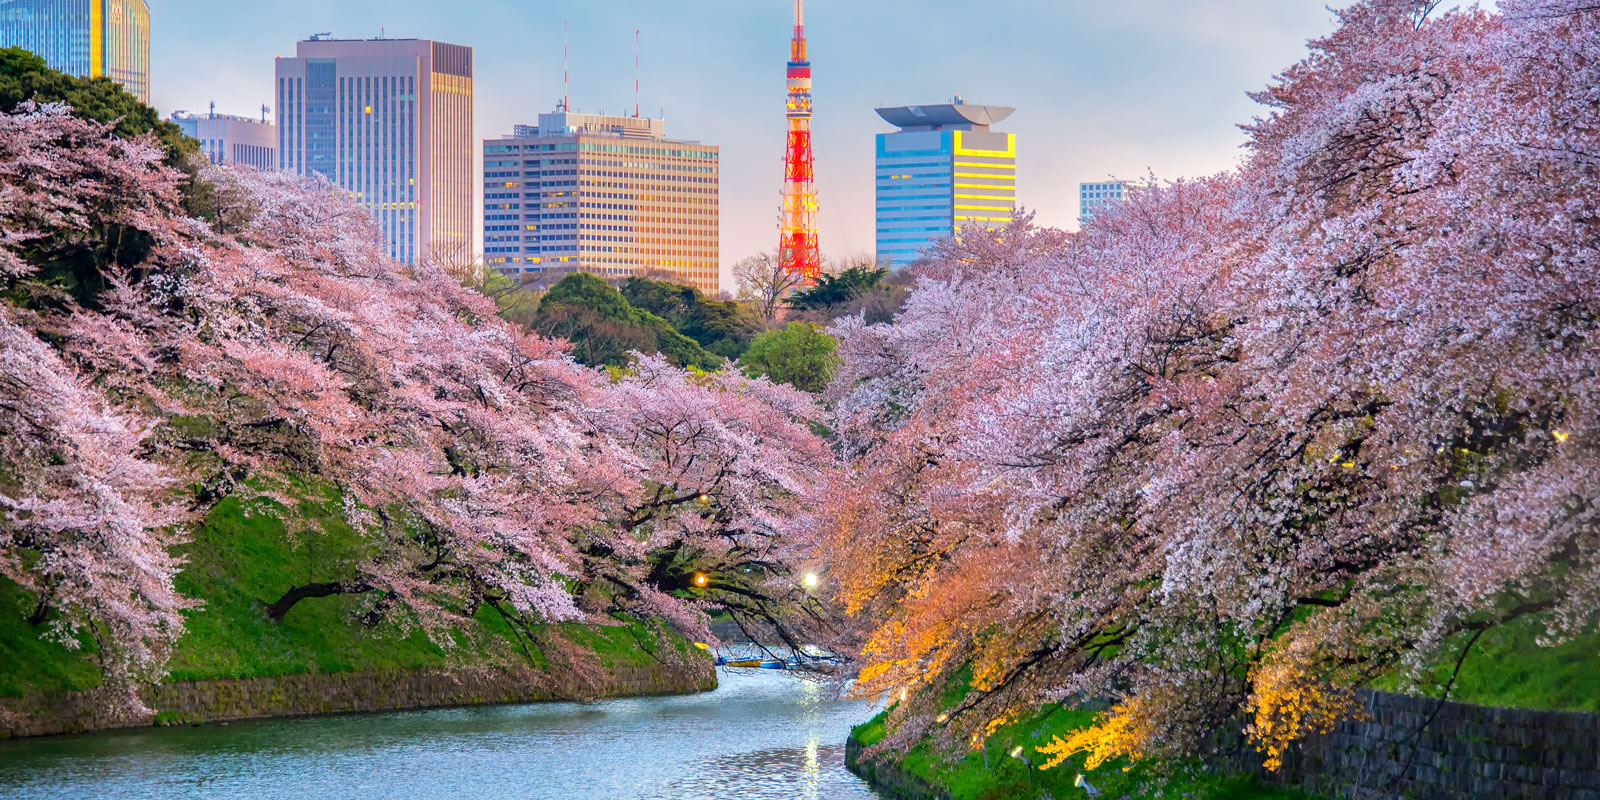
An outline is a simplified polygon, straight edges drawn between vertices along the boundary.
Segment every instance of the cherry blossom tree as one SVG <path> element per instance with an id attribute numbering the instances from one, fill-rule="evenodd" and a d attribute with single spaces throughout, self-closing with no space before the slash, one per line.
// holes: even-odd
<path id="1" fill-rule="evenodd" d="M 829 395 L 850 473 L 826 485 L 802 525 L 861 630 L 860 692 L 907 691 L 886 746 L 906 745 L 932 728 L 955 740 L 978 736 L 1024 708 L 1085 693 L 1119 700 L 1100 727 L 1043 750 L 1056 760 L 1087 749 L 1094 759 L 1190 752 L 1241 712 L 1271 765 L 1289 741 L 1350 714 L 1352 689 L 1395 669 L 1414 677 L 1488 628 L 1533 616 L 1553 641 L 1592 628 L 1600 608 L 1595 415 L 1600 368 L 1591 340 L 1600 316 L 1596 67 L 1600 53 L 1600 11 L 1580 3 L 1510 0 L 1496 15 L 1470 9 L 1439 15 L 1431 3 L 1368 0 L 1339 13 L 1339 28 L 1258 97 L 1270 114 L 1248 126 L 1249 158 L 1236 173 L 1144 190 L 1077 236 L 1036 229 L 1024 221 L 989 236 L 969 234 L 936 250 L 895 325 L 838 324 L 844 366 Z M 935 716 L 934 701 L 961 667 L 972 666 L 971 691 L 954 711 Z"/>
<path id="2" fill-rule="evenodd" d="M 183 631 L 182 611 L 192 605 L 175 591 L 172 580 L 181 562 L 169 551 L 180 541 L 174 530 L 186 515 L 170 495 L 174 476 L 148 456 L 153 422 L 116 408 L 46 344 L 12 319 L 12 312 L 0 306 L 0 465 L 0 573 L 36 597 L 28 621 L 73 650 L 85 640 L 94 641 L 110 685 L 127 692 L 139 681 L 159 677 L 171 644 Z"/>
<path id="3" fill-rule="evenodd" d="M 298 505 L 297 484 L 329 485 L 343 498 L 346 520 L 375 553 L 335 579 L 294 586 L 265 602 L 265 616 L 280 621 L 299 604 L 335 595 L 361 595 L 367 618 L 421 627 L 447 645 L 449 630 L 487 605 L 550 653 L 576 656 L 542 622 L 610 622 L 613 614 L 647 615 L 704 638 L 706 608 L 726 605 L 778 632 L 796 629 L 778 617 L 805 604 L 788 575 L 778 531 L 833 459 L 812 428 L 822 420 L 812 400 L 796 391 L 735 375 L 688 374 L 643 355 L 626 371 L 595 371 L 574 363 L 563 343 L 528 334 L 498 318 L 495 304 L 431 262 L 412 267 L 389 260 L 370 216 L 329 182 L 276 173 L 206 167 L 206 220 L 185 218 L 177 190 L 183 178 L 148 140 L 123 141 L 59 108 L 30 109 L 0 118 L 1 268 L 14 305 L 3 306 L 5 430 L 18 467 L 1 474 L 4 573 L 61 616 L 64 633 L 104 625 L 130 674 L 153 675 L 181 628 L 184 601 L 171 592 L 173 524 L 230 496 L 274 514 Z M 69 296 L 54 291 L 59 251 L 88 252 L 95 281 Z M 135 251 L 105 244 L 130 232 L 141 240 Z"/>

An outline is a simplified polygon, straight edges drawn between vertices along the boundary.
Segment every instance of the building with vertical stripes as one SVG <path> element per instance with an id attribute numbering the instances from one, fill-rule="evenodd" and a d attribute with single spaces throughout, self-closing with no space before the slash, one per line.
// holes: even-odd
<path id="1" fill-rule="evenodd" d="M 583 271 L 606 278 L 658 272 L 671 273 L 681 282 L 714 296 L 719 292 L 719 146 L 666 138 L 665 121 L 651 118 L 558 112 L 538 115 L 538 126 L 516 126 L 512 136 L 484 141 L 484 263 L 511 276 Z"/>
<path id="2" fill-rule="evenodd" d="M 877 108 L 879 116 L 900 130 L 876 136 L 876 250 L 879 263 L 896 266 L 912 263 L 934 242 L 960 233 L 968 225 L 992 230 L 1011 222 L 1016 208 L 1016 135 L 990 130 L 1015 112 L 1013 108 L 970 105 L 957 98 L 951 105 Z"/>
<path id="3" fill-rule="evenodd" d="M 146 0 L 4 0 L 0 5 L 0 47 L 20 47 L 43 57 L 51 68 L 78 77 L 108 77 L 145 103 L 150 103 L 149 66 L 150 38 L 150 14 Z"/>
<path id="4" fill-rule="evenodd" d="M 171 116 L 171 120 L 181 128 L 187 136 L 200 141 L 202 151 L 214 164 L 229 166 L 241 166 L 259 169 L 277 169 L 277 137 L 274 125 L 266 120 L 212 113 L 194 115 L 180 110 Z"/>
<path id="5" fill-rule="evenodd" d="M 276 59 L 278 167 L 302 175 L 322 175 L 344 189 L 373 214 L 395 259 L 410 264 L 430 258 L 458 258 L 471 251 L 474 241 L 473 51 L 469 47 L 415 39 L 334 40 L 316 38 L 298 43 L 296 57 Z"/>

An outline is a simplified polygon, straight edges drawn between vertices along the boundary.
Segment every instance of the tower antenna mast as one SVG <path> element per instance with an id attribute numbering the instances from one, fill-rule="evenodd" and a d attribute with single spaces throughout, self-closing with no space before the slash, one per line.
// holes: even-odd
<path id="1" fill-rule="evenodd" d="M 785 179 L 780 217 L 779 261 L 787 272 L 801 274 L 807 283 L 812 283 L 820 276 L 821 264 L 817 216 L 819 208 L 814 180 L 815 163 L 811 131 L 812 110 L 812 73 L 804 27 L 803 0 L 795 0 L 795 15 L 790 57 L 787 67 L 787 109 L 788 129 L 785 156 Z"/>
<path id="2" fill-rule="evenodd" d="M 640 102 L 640 80 L 639 76 L 640 70 L 640 30 L 636 28 L 635 77 L 636 111 L 635 116 L 636 119 L 641 117 Z"/>
<path id="3" fill-rule="evenodd" d="M 569 22 L 563 21 L 563 97 L 561 105 L 561 111 L 570 113 L 569 96 L 570 83 L 569 32 Z"/>

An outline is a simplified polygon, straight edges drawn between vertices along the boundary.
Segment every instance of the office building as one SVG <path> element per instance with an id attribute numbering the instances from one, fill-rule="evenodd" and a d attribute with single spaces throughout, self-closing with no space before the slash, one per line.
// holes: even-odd
<path id="1" fill-rule="evenodd" d="M 473 97 L 473 51 L 469 47 L 414 39 L 334 40 L 315 37 L 298 43 L 295 57 L 276 59 L 278 167 L 302 175 L 322 175 L 347 191 L 374 216 L 395 260 L 407 263 L 470 252 L 474 242 Z"/>
<path id="2" fill-rule="evenodd" d="M 1096 212 L 1106 206 L 1122 201 L 1126 197 L 1131 185 L 1121 181 L 1108 180 L 1100 182 L 1080 184 L 1080 227 L 1092 221 Z"/>
<path id="3" fill-rule="evenodd" d="M 971 224 L 990 230 L 1011 222 L 1016 208 L 1016 135 L 990 129 L 1013 114 L 1013 108 L 966 104 L 958 98 L 950 104 L 876 109 L 880 116 L 899 131 L 876 135 L 876 249 L 879 263 L 902 265 L 916 261 L 930 244 L 956 234 Z"/>
<path id="4" fill-rule="evenodd" d="M 42 56 L 51 68 L 78 77 L 109 77 L 146 104 L 150 102 L 149 69 L 150 37 L 150 14 L 146 0 L 6 0 L 0 3 L 0 47 L 20 47 Z"/>
<path id="5" fill-rule="evenodd" d="M 203 152 L 215 165 L 240 166 L 258 169 L 275 169 L 277 165 L 277 140 L 275 126 L 266 120 L 212 113 L 195 115 L 180 110 L 171 116 L 171 120 L 181 128 L 185 134 L 201 143 Z"/>
<path id="6" fill-rule="evenodd" d="M 667 138 L 663 119 L 557 112 L 538 116 L 538 126 L 517 126 L 512 136 L 484 141 L 484 253 L 486 264 L 514 277 L 532 273 L 585 271 L 607 278 L 655 272 L 671 273 L 681 282 L 713 295 L 719 292 L 719 147 Z"/>

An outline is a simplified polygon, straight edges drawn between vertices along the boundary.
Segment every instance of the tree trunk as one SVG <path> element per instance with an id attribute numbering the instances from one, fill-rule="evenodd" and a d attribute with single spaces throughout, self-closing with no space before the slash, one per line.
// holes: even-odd
<path id="1" fill-rule="evenodd" d="M 330 582 L 332 583 L 312 583 L 291 588 L 276 602 L 270 605 L 266 610 L 269 618 L 276 622 L 281 622 L 290 610 L 301 600 L 348 594 L 359 594 L 372 591 L 373 587 L 365 583 Z"/>
<path id="2" fill-rule="evenodd" d="M 27 618 L 27 622 L 32 626 L 36 627 L 42 625 L 47 621 L 50 610 L 49 597 L 46 593 L 41 595 L 35 609 Z"/>

